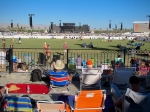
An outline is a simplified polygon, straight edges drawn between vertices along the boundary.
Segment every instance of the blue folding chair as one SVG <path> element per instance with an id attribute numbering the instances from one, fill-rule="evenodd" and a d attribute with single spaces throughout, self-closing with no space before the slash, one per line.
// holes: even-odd
<path id="1" fill-rule="evenodd" d="M 7 103 L 7 108 L 5 108 L 9 111 L 14 111 L 17 112 L 15 111 L 20 112 L 32 112 L 32 106 L 31 101 L 29 97 L 15 97 L 9 96 L 5 98 L 5 99 Z"/>
<path id="2" fill-rule="evenodd" d="M 58 91 L 61 92 L 69 92 L 71 88 L 71 86 L 70 88 L 71 82 L 68 81 L 68 72 L 66 71 L 55 72 L 51 70 L 49 71 L 50 77 L 50 87 L 55 93 L 56 91 L 55 87 L 56 88 L 64 88 L 64 86 L 67 90 L 68 91 L 63 91 L 59 89 Z"/>

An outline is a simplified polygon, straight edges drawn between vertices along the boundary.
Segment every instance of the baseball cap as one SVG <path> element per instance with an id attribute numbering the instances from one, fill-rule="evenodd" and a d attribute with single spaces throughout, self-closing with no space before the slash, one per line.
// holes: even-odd
<path id="1" fill-rule="evenodd" d="M 93 64 L 91 60 L 88 60 L 86 63 L 86 65 L 92 65 Z"/>

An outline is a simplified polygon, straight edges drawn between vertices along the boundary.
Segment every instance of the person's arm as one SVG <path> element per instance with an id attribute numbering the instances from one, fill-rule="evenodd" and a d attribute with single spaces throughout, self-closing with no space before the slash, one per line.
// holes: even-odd
<path id="1" fill-rule="evenodd" d="M 122 97 L 124 96 L 122 96 L 113 104 L 117 107 L 118 107 L 122 105 Z"/>

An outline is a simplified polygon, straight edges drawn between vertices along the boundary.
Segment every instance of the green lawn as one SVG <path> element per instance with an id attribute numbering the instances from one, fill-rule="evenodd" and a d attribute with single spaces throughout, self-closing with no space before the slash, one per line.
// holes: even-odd
<path id="1" fill-rule="evenodd" d="M 70 39 L 22 39 L 22 44 L 16 44 L 16 41 L 18 41 L 18 39 L 15 39 L 14 49 L 15 48 L 43 48 L 44 41 L 45 42 L 50 45 L 51 49 L 63 49 L 63 45 L 65 41 L 66 42 L 68 43 L 68 49 L 86 49 L 80 46 L 84 43 L 88 44 L 87 45 L 91 42 L 93 43 L 94 47 L 93 49 L 110 50 L 116 50 L 119 48 L 115 47 L 118 45 L 116 44 L 121 44 L 122 46 L 126 46 L 126 45 L 128 41 L 129 40 L 114 40 L 111 42 L 103 42 L 99 39 L 95 39 L 89 40 L 91 39 L 86 39 L 82 41 L 78 39 L 74 40 Z M 150 43 L 144 42 L 142 41 L 138 41 L 146 44 L 144 45 L 146 46 L 142 46 L 141 49 L 143 50 L 145 49 L 150 50 Z M 11 42 L 11 39 L 6 39 L 6 46 L 8 49 Z M 0 44 L 2 47 L 2 41 Z M 132 47 L 132 48 L 136 48 L 134 47 L 136 46 Z"/>

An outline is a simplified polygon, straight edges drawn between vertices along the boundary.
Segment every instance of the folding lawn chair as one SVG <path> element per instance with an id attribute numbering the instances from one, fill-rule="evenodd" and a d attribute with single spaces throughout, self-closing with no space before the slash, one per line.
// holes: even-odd
<path id="1" fill-rule="evenodd" d="M 50 72 L 50 86 L 51 90 L 54 90 L 52 91 L 57 92 L 56 88 L 62 88 L 63 90 L 64 87 L 68 90 L 64 91 L 63 91 L 59 89 L 58 91 L 61 92 L 69 92 L 71 88 L 70 85 L 71 87 L 71 82 L 68 81 L 68 73 L 69 72 L 65 71 L 60 72 L 63 74 L 58 73 L 57 75 L 57 73 L 53 74 L 55 72 L 50 70 L 49 74 Z"/>
<path id="2" fill-rule="evenodd" d="M 101 88 L 101 75 L 102 73 L 100 69 L 92 68 L 94 69 L 82 68 L 82 73 L 80 75 L 80 80 L 81 78 L 80 83 L 80 89 L 81 91 L 83 87 L 85 89 L 88 88 L 94 88 L 99 87 L 100 90 Z"/>
<path id="3" fill-rule="evenodd" d="M 123 93 L 126 89 L 127 88 L 129 87 L 129 81 L 130 77 L 134 75 L 135 71 L 135 67 L 124 67 L 120 68 L 115 68 L 113 78 L 112 84 L 113 83 L 117 86 L 121 93 Z"/>
<path id="4" fill-rule="evenodd" d="M 31 101 L 29 97 L 19 97 L 9 96 L 5 98 L 5 99 L 7 103 L 6 109 L 9 111 L 18 112 L 32 112 L 32 106 Z"/>
<path id="5" fill-rule="evenodd" d="M 70 109 L 71 107 L 71 112 L 102 112 L 102 109 L 106 108 L 105 107 L 104 103 L 105 104 L 106 95 L 106 91 L 104 90 L 90 90 L 88 91 L 80 91 L 78 95 L 74 98 L 71 96 L 68 97 L 69 103 Z"/>
<path id="6" fill-rule="evenodd" d="M 37 108 L 38 112 L 65 112 L 65 103 L 62 101 L 37 101 Z"/>
<path id="7" fill-rule="evenodd" d="M 128 88 L 126 92 L 123 96 L 122 105 L 122 112 L 150 112 L 150 105 L 149 107 L 150 101 L 150 93 L 143 93 L 135 92 Z"/>

